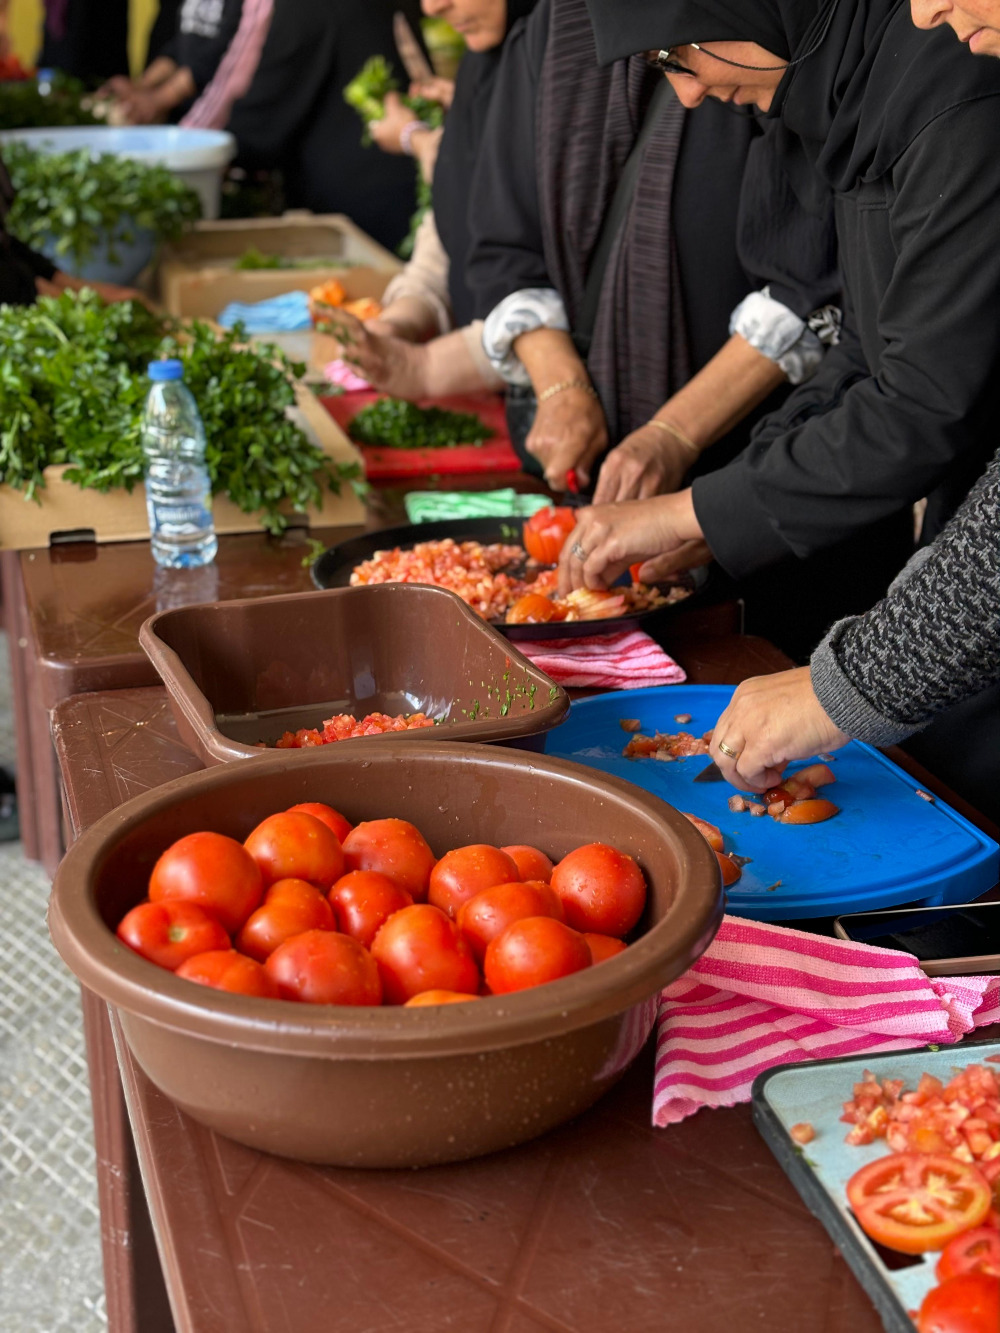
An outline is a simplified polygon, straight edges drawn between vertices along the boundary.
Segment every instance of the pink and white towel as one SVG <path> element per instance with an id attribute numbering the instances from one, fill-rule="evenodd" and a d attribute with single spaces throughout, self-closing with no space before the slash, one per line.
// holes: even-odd
<path id="1" fill-rule="evenodd" d="M 180 123 L 184 128 L 224 129 L 228 124 L 234 103 L 247 93 L 258 68 L 272 17 L 274 0 L 244 0 L 240 24 L 214 76 Z"/>
<path id="2" fill-rule="evenodd" d="M 680 683 L 687 679 L 683 670 L 645 631 L 633 630 L 613 634 L 543 641 L 517 642 L 518 649 L 556 682 L 569 687 L 586 688 L 632 689 Z"/>
<path id="3" fill-rule="evenodd" d="M 660 994 L 652 1122 L 660 1128 L 679 1121 L 703 1107 L 721 1107 L 748 1101 L 756 1075 L 778 1064 L 912 1048 L 931 1043 L 952 1044 L 978 1027 L 1000 1021 L 1000 976 L 927 978 L 910 954 L 726 916 L 713 944 L 690 970 Z"/>

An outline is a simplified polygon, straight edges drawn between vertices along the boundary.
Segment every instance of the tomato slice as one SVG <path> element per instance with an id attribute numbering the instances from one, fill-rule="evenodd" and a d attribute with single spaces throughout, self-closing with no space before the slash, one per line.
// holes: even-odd
<path id="1" fill-rule="evenodd" d="M 981 1226 L 960 1234 L 948 1243 L 936 1267 L 936 1275 L 941 1282 L 967 1272 L 982 1272 L 995 1277 L 1000 1277 L 1000 1232 L 991 1227 Z"/>
<path id="2" fill-rule="evenodd" d="M 980 1226 L 989 1212 L 992 1199 L 989 1185 L 975 1167 L 943 1154 L 894 1153 L 862 1167 L 847 1183 L 847 1196 L 858 1222 L 872 1240 L 909 1255 L 939 1250 L 961 1232 Z"/>

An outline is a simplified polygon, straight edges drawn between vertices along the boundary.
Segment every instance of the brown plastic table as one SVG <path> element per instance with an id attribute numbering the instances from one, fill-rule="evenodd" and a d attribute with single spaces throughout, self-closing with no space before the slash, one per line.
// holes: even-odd
<path id="1" fill-rule="evenodd" d="M 292 1164 L 233 1144 L 194 1123 L 145 1079 L 116 1031 L 119 1082 L 106 1006 L 84 995 L 96 1127 L 109 1317 L 111 1333 L 154 1333 L 170 1328 L 120 1103 L 122 1083 L 176 1327 L 184 1333 L 437 1333 L 450 1328 L 459 1333 L 658 1333 L 667 1328 L 723 1333 L 759 1327 L 778 1333 L 874 1333 L 880 1326 L 872 1307 L 753 1129 L 748 1108 L 702 1113 L 676 1127 L 654 1131 L 649 1125 L 651 1074 L 648 1052 L 610 1095 L 577 1121 L 527 1146 L 472 1163 L 413 1172 L 357 1172 Z M 68 821 L 74 836 L 129 797 L 199 767 L 177 738 L 164 691 L 149 687 L 76 697 L 57 705 L 53 732 L 63 778 Z M 788 665 L 766 642 L 729 635 L 691 639 L 679 656 L 693 681 L 723 684 Z"/>

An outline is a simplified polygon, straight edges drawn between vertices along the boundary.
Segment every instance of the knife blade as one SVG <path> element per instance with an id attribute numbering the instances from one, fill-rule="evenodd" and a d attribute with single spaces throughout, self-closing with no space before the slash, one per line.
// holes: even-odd
<path id="1" fill-rule="evenodd" d="M 712 762 L 692 780 L 697 783 L 702 783 L 724 781 L 724 776 L 715 762 Z"/>
<path id="2" fill-rule="evenodd" d="M 397 10 L 393 18 L 393 33 L 400 59 L 410 79 L 415 82 L 421 82 L 434 78 L 434 71 L 423 51 L 405 15 Z"/>

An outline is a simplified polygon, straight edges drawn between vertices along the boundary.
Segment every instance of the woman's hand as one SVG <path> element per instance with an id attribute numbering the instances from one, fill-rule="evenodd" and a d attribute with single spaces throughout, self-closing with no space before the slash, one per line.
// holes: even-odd
<path id="1" fill-rule="evenodd" d="M 413 110 L 406 106 L 397 92 L 389 92 L 384 99 L 385 113 L 382 119 L 372 122 L 369 126 L 369 132 L 373 141 L 382 151 L 392 154 L 402 154 L 404 150 L 401 141 L 402 132 L 407 125 L 418 119 Z"/>
<path id="2" fill-rule="evenodd" d="M 375 388 L 397 397 L 415 399 L 427 396 L 426 377 L 424 371 L 424 347 L 399 338 L 376 333 L 366 324 L 342 309 L 332 308 L 324 314 L 318 337 L 328 336 L 330 356 L 324 355 L 324 361 L 340 356 Z"/>
<path id="3" fill-rule="evenodd" d="M 778 785 L 787 764 L 792 760 L 808 758 L 844 745 L 850 738 L 836 727 L 818 701 L 812 686 L 809 667 L 803 667 L 768 676 L 750 679 L 739 686 L 727 708 L 717 722 L 709 752 L 728 781 L 738 789 L 761 792 Z M 720 749 L 720 743 L 737 754 L 736 760 Z"/>
<path id="4" fill-rule="evenodd" d="M 567 490 L 567 473 L 575 471 L 581 485 L 588 485 L 591 468 L 607 447 L 608 433 L 603 410 L 599 402 L 583 388 L 567 388 L 539 405 L 533 426 L 526 439 L 526 448 L 542 465 L 547 483 L 555 491 Z"/>
<path id="5" fill-rule="evenodd" d="M 633 564 L 641 563 L 640 579 L 652 583 L 672 573 L 706 563 L 712 554 L 703 540 L 685 491 L 682 496 L 665 496 L 619 504 L 594 506 L 581 511 L 577 526 L 563 547 L 559 569 L 559 588 L 562 595 L 582 587 L 597 589 L 607 588 Z"/>
<path id="6" fill-rule="evenodd" d="M 600 589 L 608 587 L 633 564 L 641 563 L 640 579 L 645 582 L 657 582 L 671 574 L 706 563 L 712 558 L 694 513 L 689 490 L 678 494 L 611 505 L 598 505 L 581 511 L 576 528 L 563 547 L 559 568 L 559 590 L 562 595 L 582 587 Z"/>
<path id="7" fill-rule="evenodd" d="M 648 423 L 635 431 L 609 453 L 602 466 L 594 496 L 596 504 L 614 503 L 645 498 L 678 490 L 697 455 L 679 439 L 673 437 L 661 427 Z"/>
<path id="8" fill-rule="evenodd" d="M 450 109 L 453 101 L 455 84 L 453 80 L 436 76 L 423 80 L 416 80 L 411 83 L 409 90 L 409 95 L 414 98 L 421 97 L 440 104 L 446 111 Z"/>

